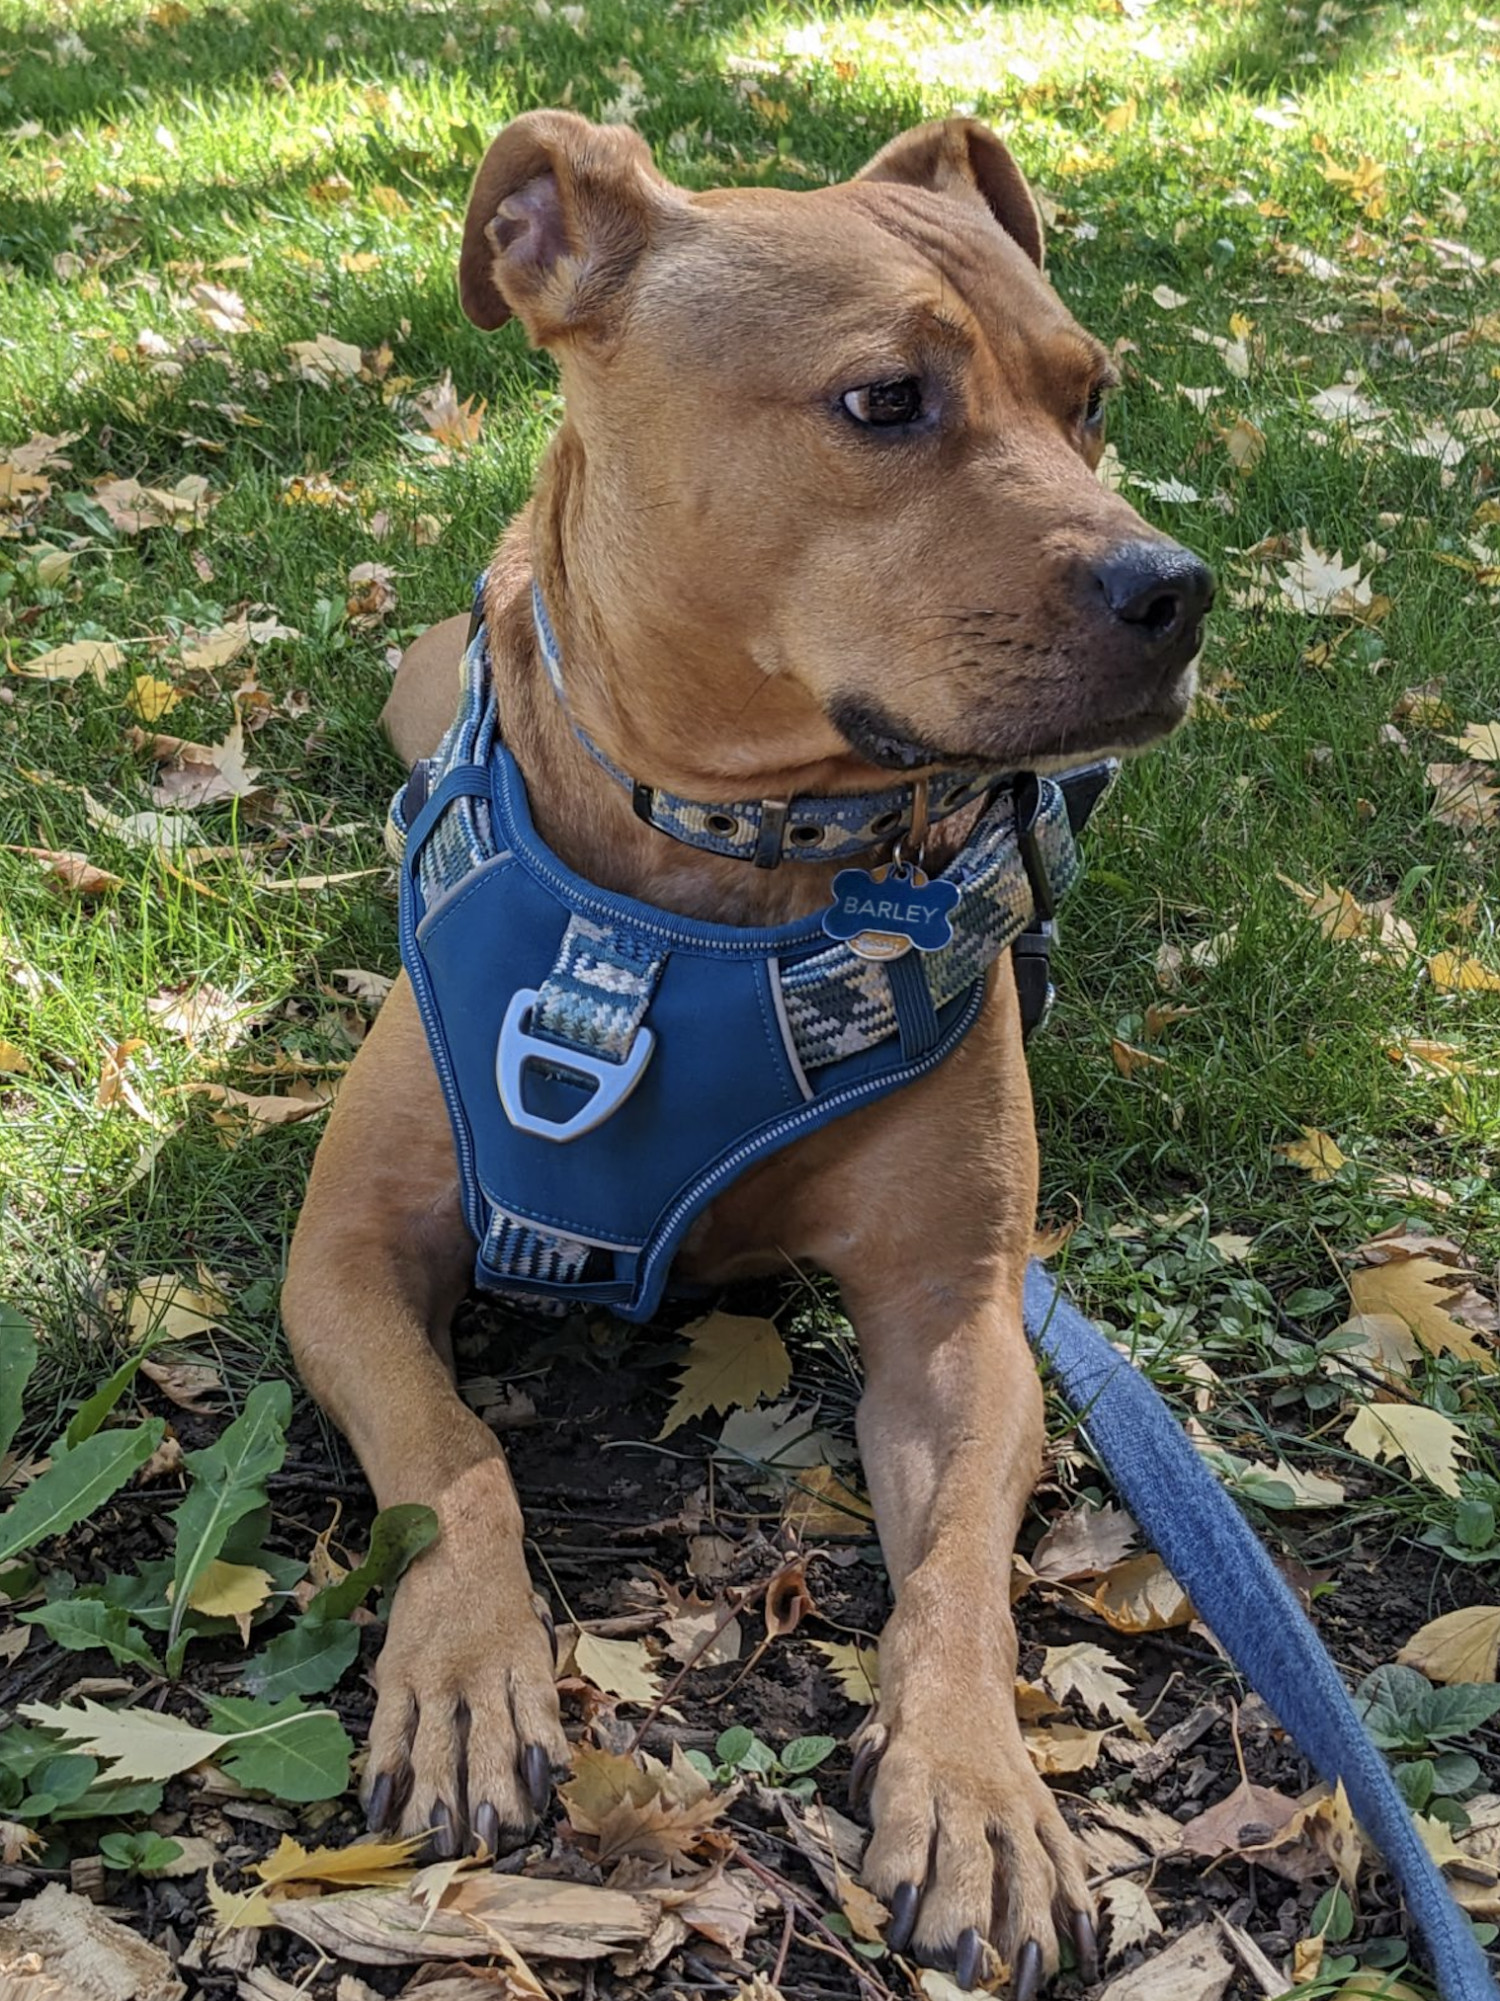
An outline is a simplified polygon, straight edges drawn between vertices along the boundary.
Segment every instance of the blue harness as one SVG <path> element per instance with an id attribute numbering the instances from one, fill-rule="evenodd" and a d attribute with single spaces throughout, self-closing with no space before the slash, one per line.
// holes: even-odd
<path id="1" fill-rule="evenodd" d="M 535 834 L 520 773 L 501 740 L 484 631 L 476 616 L 458 716 L 435 757 L 418 765 L 392 807 L 389 833 L 400 865 L 401 946 L 451 1116 L 479 1286 L 549 1303 L 594 1300 L 638 1321 L 651 1315 L 690 1220 L 755 1159 L 936 1067 L 977 1019 L 989 966 L 1010 947 L 1027 1026 L 1043 1013 L 1052 906 L 1079 872 L 1073 839 L 1113 772 L 1100 765 L 1052 781 L 960 779 L 953 795 L 990 796 L 970 839 L 939 881 L 959 888 L 948 946 L 875 964 L 830 935 L 819 918 L 764 931 L 700 924 L 593 886 L 570 872 Z M 1500 2001 L 1472 1929 L 1452 1898 L 1319 1638 L 1249 1526 L 1148 1381 L 1088 1324 L 1035 1263 L 1025 1280 L 1025 1328 L 1132 1512 L 1226 1650 L 1330 1784 L 1341 1780 L 1359 1821 L 1378 1844 L 1424 1937 L 1444 2001 Z M 678 838 L 766 866 L 804 854 L 854 854 L 911 822 L 913 788 L 855 799 L 700 806 L 636 784 L 584 739 L 593 756 L 632 793 L 637 814 Z M 555 640 L 537 603 L 541 652 L 559 689 Z"/>
<path id="2" fill-rule="evenodd" d="M 695 1216 L 751 1164 L 841 1115 L 926 1075 L 948 1056 L 979 1016 L 988 968 L 1008 946 L 1028 945 L 1027 994 L 1034 1003 L 1054 906 L 1080 870 L 1072 833 L 1107 785 L 1113 767 L 1098 764 L 1057 783 L 1031 777 L 995 782 L 968 841 L 943 876 L 947 945 L 877 963 L 829 932 L 821 915 L 770 929 L 702 923 L 599 888 L 574 874 L 536 835 L 520 771 L 501 737 L 485 630 L 479 622 L 465 657 L 460 712 L 435 756 L 419 765 L 391 808 L 390 834 L 400 857 L 401 946 L 448 1106 L 480 1287 L 535 1300 L 599 1303 L 632 1320 L 648 1319 L 660 1302 L 673 1258 Z M 796 856 L 853 854 L 881 838 L 866 831 L 884 812 L 900 823 L 911 789 L 839 800 L 701 808 L 653 791 L 647 816 L 689 839 L 688 815 L 699 816 L 702 845 L 755 858 L 769 817 Z M 946 811 L 983 795 L 968 777 L 942 795 Z"/>

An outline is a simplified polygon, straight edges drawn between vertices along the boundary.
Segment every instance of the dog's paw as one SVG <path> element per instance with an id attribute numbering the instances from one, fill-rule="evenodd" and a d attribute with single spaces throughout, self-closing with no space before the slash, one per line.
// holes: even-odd
<path id="1" fill-rule="evenodd" d="M 852 1791 L 869 1795 L 874 1830 L 861 1869 L 864 1882 L 892 1911 L 885 1941 L 892 1949 L 953 1970 L 958 1986 L 971 1989 L 987 1968 L 986 1942 L 1011 1969 L 1012 2001 L 1030 2001 L 1059 1964 L 1059 1938 L 1067 1937 L 1087 1978 L 1096 1972 L 1095 1919 L 1082 1853 L 1024 1750 L 1013 1712 L 975 1700 L 898 1703 L 888 1725 L 872 1718 L 857 1746 Z"/>
<path id="2" fill-rule="evenodd" d="M 530 1831 L 547 1804 L 554 1774 L 569 1756 L 555 1693 L 552 1635 L 526 1573 L 513 1500 L 497 1461 L 498 1480 L 483 1466 L 464 1476 L 458 1493 L 438 1499 L 440 1536 L 401 1579 L 375 1675 L 377 1702 L 362 1793 L 369 1827 L 406 1836 L 427 1830 L 427 1853 L 442 1860 L 476 1847 L 500 1855 Z"/>

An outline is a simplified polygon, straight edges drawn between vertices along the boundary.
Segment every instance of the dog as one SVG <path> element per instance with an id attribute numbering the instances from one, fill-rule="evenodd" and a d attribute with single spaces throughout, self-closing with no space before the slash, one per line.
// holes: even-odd
<path id="1" fill-rule="evenodd" d="M 759 842 L 793 803 L 909 786 L 913 820 L 954 769 L 1049 773 L 1163 738 L 1187 713 L 1213 578 L 1097 479 L 1104 403 L 1117 371 L 1043 277 L 1043 225 L 1022 173 L 992 131 L 960 117 L 906 131 L 848 182 L 814 191 L 678 189 L 631 130 L 537 110 L 504 127 L 477 172 L 462 239 L 459 299 L 482 329 L 515 319 L 559 364 L 566 408 L 527 508 L 504 533 L 487 572 L 477 636 L 537 839 L 587 886 L 710 926 L 791 927 L 828 906 L 836 863 L 692 845 L 652 818 L 651 801 L 762 800 Z M 712 1285 L 797 1263 L 832 1275 L 858 1337 L 865 1378 L 857 1435 L 895 1601 L 879 1645 L 880 1701 L 856 1748 L 874 1824 L 863 1876 L 892 1912 L 886 1940 L 975 1983 L 994 1946 L 1024 2001 L 1058 1968 L 1060 1938 L 1092 1970 L 1095 1920 L 1082 1855 L 1026 1753 L 1016 1717 L 1008 1558 L 1043 1456 L 1042 1395 L 1020 1312 L 1037 1192 L 1036 1141 L 1011 955 L 999 953 L 965 1034 L 921 1075 L 768 1153 L 713 1193 L 675 1249 L 674 1275 Z M 546 1615 L 525 1568 L 521 1511 L 497 1439 L 455 1392 L 448 1325 L 474 1274 L 476 1245 L 439 1075 L 410 979 L 399 979 L 351 1069 L 316 1157 L 283 1288 L 284 1323 L 303 1381 L 351 1440 L 379 1504 L 426 1503 L 441 1533 L 399 1583 L 380 1660 L 363 1798 L 372 1829 L 429 1833 L 432 1852 L 501 1851 L 532 1827 L 566 1758 Z M 453 719 L 455 675 L 473 633 L 461 616 L 429 629 L 405 653 L 382 721 L 404 761 L 430 758 Z M 983 801 L 901 832 L 898 881 L 961 863 Z M 878 876 L 894 845 L 867 833 L 863 863 Z"/>

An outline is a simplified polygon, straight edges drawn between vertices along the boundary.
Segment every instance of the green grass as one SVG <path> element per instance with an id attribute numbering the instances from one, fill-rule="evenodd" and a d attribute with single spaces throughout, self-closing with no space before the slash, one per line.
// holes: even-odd
<path id="1" fill-rule="evenodd" d="M 1440 1222 L 1486 1267 L 1500 1254 L 1500 1000 L 1435 993 L 1421 963 L 1373 965 L 1311 926 L 1276 874 L 1395 899 L 1426 955 L 1455 944 L 1500 966 L 1492 829 L 1467 839 L 1433 819 L 1424 763 L 1450 754 L 1434 731 L 1409 724 L 1410 757 L 1380 741 L 1401 690 L 1438 676 L 1458 728 L 1500 712 L 1496 595 L 1465 570 L 1496 487 L 1497 440 L 1445 468 L 1394 440 L 1500 399 L 1499 31 L 1457 0 L 1415 8 L 1198 3 L 793 7 L 603 0 L 578 9 L 459 1 L 434 12 L 340 0 L 46 6 L 0 0 L 0 440 L 77 431 L 43 505 L 0 515 L 0 642 L 15 663 L 74 638 L 118 640 L 128 659 L 103 685 L 0 681 L 0 841 L 83 851 L 124 885 L 93 903 L 58 893 L 26 856 L 0 852 L 0 1034 L 27 1066 L 0 1079 L 1 1286 L 40 1320 L 58 1409 L 103 1371 L 120 1295 L 143 1273 L 207 1267 L 230 1276 L 249 1374 L 276 1351 L 275 1291 L 319 1121 L 226 1140 L 189 1085 L 211 1061 L 160 1026 L 148 1001 L 199 979 L 242 1001 L 254 1026 L 211 1074 L 259 1090 L 250 1064 L 351 1054 L 351 1012 L 333 969 L 397 964 L 389 878 L 268 896 L 257 878 L 380 869 L 382 814 L 397 773 L 375 729 L 392 647 L 454 609 L 528 483 L 554 412 L 551 371 L 511 330 L 485 339 L 460 317 L 451 276 L 469 176 L 492 129 L 520 108 L 558 102 L 598 115 L 626 96 L 664 167 L 684 182 L 811 185 L 847 174 L 904 124 L 958 107 L 994 121 L 1056 210 L 1051 271 L 1066 300 L 1125 360 L 1111 435 L 1129 474 L 1192 485 L 1197 501 L 1138 503 L 1213 560 L 1235 595 L 1253 580 L 1239 550 L 1299 529 L 1347 559 L 1378 541 L 1372 576 L 1391 607 L 1376 629 L 1222 600 L 1205 662 L 1218 694 L 1187 733 L 1128 772 L 1090 843 L 1094 873 L 1066 917 L 1059 1007 L 1034 1056 L 1048 1208 L 1086 1210 L 1073 1276 L 1093 1305 L 1144 1325 L 1181 1280 L 1107 1234 L 1108 1224 L 1193 1204 L 1209 1229 L 1250 1233 L 1263 1296 L 1224 1372 L 1276 1367 L 1274 1296 L 1325 1287 L 1310 1335 L 1340 1318 L 1338 1251 L 1408 1214 Z M 178 869 L 89 825 L 81 787 L 119 813 L 142 809 L 149 770 L 124 741 L 131 678 L 176 670 L 183 630 L 211 628 L 249 602 L 302 633 L 183 686 L 167 730 L 218 740 L 247 665 L 274 706 L 250 746 L 271 793 L 259 814 L 213 806 L 195 817 L 215 856 Z M 1154 1045 L 1164 1067 L 1118 1075 L 1109 1040 L 1139 1041 L 1163 940 L 1188 946 L 1238 926 L 1233 952 L 1171 998 L 1193 1009 Z M 106 475 L 166 486 L 203 474 L 217 503 L 196 532 L 115 536 L 87 496 Z M 424 389 L 444 373 L 489 405 L 478 447 L 444 458 L 404 416 L 391 379 Z M 296 379 L 285 346 L 325 332 L 377 355 L 381 379 L 321 388 Z M 1349 446 L 1307 400 L 1351 373 L 1393 417 L 1383 443 Z M 1478 1075 L 1417 1083 L 1384 1052 L 1411 1033 L 1459 1043 Z M 349 566 L 388 562 L 398 606 L 378 630 L 344 620 Z M 1320 1186 L 1276 1157 L 1303 1124 L 1332 1133 L 1350 1164 Z M 145 1114 L 96 1102 L 105 1049 L 140 1037 L 130 1074 Z M 1385 169 L 1385 211 L 1369 215 L 1319 168 L 1369 157 Z M 1444 1363 L 1430 1389 L 1471 1416 L 1477 1466 L 1489 1391 Z M 215 334 L 192 296 L 206 282 L 242 295 L 247 329 Z M 1261 462 L 1241 476 L 1215 432 L 1241 414 L 1265 433 Z M 1200 1290 L 1212 1290 L 1196 1222 L 1169 1233 Z M 287 481 L 326 474 L 345 505 L 292 504 Z M 1225 339 L 1249 321 L 1247 380 L 1196 333 Z M 1412 1525 L 1432 1499 L 1396 1477 L 1384 1486 Z M 73 554 L 65 580 L 39 582 L 36 543 Z M 1407 1173 L 1440 1191 L 1441 1206 L 1390 1191 Z M 1292 249 L 1336 261 L 1338 276 L 1311 274 Z M 1470 328 L 1477 337 L 1438 359 L 1422 351 Z M 1222 391 L 1201 410 L 1177 386 Z"/>

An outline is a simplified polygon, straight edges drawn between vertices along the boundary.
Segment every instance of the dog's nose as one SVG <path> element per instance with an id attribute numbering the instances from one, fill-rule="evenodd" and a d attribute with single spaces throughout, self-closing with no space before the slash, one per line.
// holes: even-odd
<path id="1" fill-rule="evenodd" d="M 1116 547 L 1094 566 L 1093 578 L 1114 618 L 1137 629 L 1147 644 L 1156 650 L 1193 633 L 1212 604 L 1216 582 L 1207 565 L 1185 547 L 1170 541 L 1135 540 Z"/>

